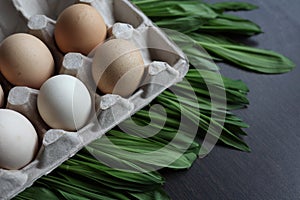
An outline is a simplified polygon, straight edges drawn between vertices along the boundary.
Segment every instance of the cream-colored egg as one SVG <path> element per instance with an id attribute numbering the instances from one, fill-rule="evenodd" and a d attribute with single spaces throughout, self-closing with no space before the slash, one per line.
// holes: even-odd
<path id="1" fill-rule="evenodd" d="M 106 37 L 106 32 L 107 32 L 105 23 L 102 17 L 95 8 L 89 5 L 85 4 L 75 4 L 65 9 L 59 16 L 56 24 L 54 33 L 56 42 L 60 50 L 65 53 L 70 52 L 78 52 L 83 54 L 88 55 L 90 51 L 94 49 L 96 46 L 104 41 Z"/>
<path id="2" fill-rule="evenodd" d="M 51 53 L 45 44 L 39 39 L 29 34 L 21 33 L 17 33 L 19 34 L 14 34 L 6 38 L 2 43 L 0 47 L 0 69 L 2 74 L 8 81 L 14 85 L 21 86 L 27 86 L 32 88 L 39 89 L 42 84 L 50 77 L 53 75 L 55 69 L 54 66 L 54 60 Z"/>
<path id="3" fill-rule="evenodd" d="M 58 129 L 63 129 L 69 131 L 74 131 L 79 129 L 83 127 L 88 122 L 92 108 L 92 102 L 91 97 L 88 90 L 84 84 L 78 79 L 72 76 L 66 75 L 58 75 L 51 78 L 44 83 L 40 89 L 38 96 L 37 102 L 38 110 L 40 114 L 43 119 L 51 128 Z"/>
<path id="4" fill-rule="evenodd" d="M 140 50 L 132 43 L 126 40 L 120 39 L 114 39 L 108 41 L 101 45 L 96 49 L 94 59 L 93 57 L 92 71 L 93 77 L 95 82 L 100 90 L 104 93 L 110 93 L 117 94 L 124 97 L 128 97 L 138 88 L 143 76 L 144 72 L 144 63 L 142 55 Z"/>
<path id="5" fill-rule="evenodd" d="M 0 108 L 3 107 L 5 100 L 4 92 L 1 85 L 0 86 Z"/>
<path id="6" fill-rule="evenodd" d="M 6 109 L 0 109 L 0 168 L 15 170 L 19 169 L 23 167 L 33 160 L 36 154 L 38 147 L 38 137 L 36 132 L 33 126 L 28 119 L 19 113 L 12 110 Z"/>

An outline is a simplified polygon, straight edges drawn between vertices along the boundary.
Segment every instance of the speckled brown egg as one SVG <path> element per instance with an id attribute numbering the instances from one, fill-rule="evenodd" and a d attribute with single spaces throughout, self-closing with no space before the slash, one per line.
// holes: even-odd
<path id="1" fill-rule="evenodd" d="M 117 94 L 124 97 L 128 97 L 138 88 L 143 76 L 144 72 L 144 63 L 143 58 L 141 52 L 133 43 L 126 40 L 120 39 L 114 39 L 108 41 L 101 45 L 96 49 L 94 59 L 93 57 L 92 71 L 93 77 L 95 82 L 100 90 L 104 93 L 113 94 Z"/>
<path id="2" fill-rule="evenodd" d="M 56 42 L 60 50 L 65 53 L 70 52 L 78 52 L 86 55 L 98 45 L 104 41 L 106 37 L 106 32 L 107 32 L 105 23 L 102 17 L 95 8 L 89 5 L 85 4 L 74 4 L 63 11 L 59 16 L 56 25 L 54 34 Z"/>
<path id="3" fill-rule="evenodd" d="M 53 75 L 55 69 L 54 60 L 51 53 L 45 44 L 41 40 L 36 37 L 29 34 L 22 33 L 18 33 L 10 36 L 5 39 L 2 43 L 0 47 L 0 69 L 2 74 L 8 81 L 14 85 L 19 86 L 27 86 L 32 88 L 39 89 L 42 84 L 50 77 Z"/>

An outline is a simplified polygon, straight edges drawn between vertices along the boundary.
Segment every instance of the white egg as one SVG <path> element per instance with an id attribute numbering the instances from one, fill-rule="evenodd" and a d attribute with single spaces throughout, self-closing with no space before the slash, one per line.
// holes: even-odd
<path id="1" fill-rule="evenodd" d="M 89 119 L 92 108 L 92 102 L 91 97 L 88 90 L 84 84 L 78 79 L 72 76 L 66 75 L 57 75 L 47 80 L 41 87 L 38 96 L 37 102 L 38 110 L 41 116 L 46 123 L 52 128 L 57 129 L 61 129 L 69 131 L 73 131 L 77 130 L 81 128 L 86 124 Z"/>
<path id="2" fill-rule="evenodd" d="M 33 160 L 36 154 L 38 147 L 38 137 L 36 132 L 33 126 L 28 119 L 19 113 L 15 111 L 7 109 L 0 109 L 0 168 L 15 170 L 19 169 L 23 167 Z"/>

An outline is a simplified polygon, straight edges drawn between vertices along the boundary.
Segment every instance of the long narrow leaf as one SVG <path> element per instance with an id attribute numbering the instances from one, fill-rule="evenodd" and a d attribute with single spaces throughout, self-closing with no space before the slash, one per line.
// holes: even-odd
<path id="1" fill-rule="evenodd" d="M 246 69 L 258 72 L 271 74 L 275 74 L 288 72 L 292 70 L 295 66 L 293 62 L 286 57 L 282 55 L 272 51 L 268 50 L 259 49 L 251 47 L 235 45 L 212 44 L 210 43 L 198 42 L 198 44 L 206 48 L 210 52 L 228 61 Z"/>
<path id="2" fill-rule="evenodd" d="M 248 11 L 253 10 L 258 8 L 259 7 L 255 5 L 250 3 L 244 2 L 217 2 L 219 3 L 208 4 L 211 8 L 218 12 L 231 11 L 239 11 L 244 10 Z"/>

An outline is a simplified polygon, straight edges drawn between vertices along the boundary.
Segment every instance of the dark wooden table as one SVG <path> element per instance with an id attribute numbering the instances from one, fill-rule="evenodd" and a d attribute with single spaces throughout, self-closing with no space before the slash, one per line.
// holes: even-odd
<path id="1" fill-rule="evenodd" d="M 225 65 L 221 65 L 223 74 L 232 78 L 245 80 L 251 90 L 249 95 L 250 103 L 249 108 L 235 112 L 240 116 L 251 126 L 247 131 L 249 135 L 245 139 L 252 149 L 252 153 L 245 153 L 222 147 L 216 147 L 206 158 L 197 160 L 190 170 L 167 174 L 166 190 L 174 200 L 256 200 L 293 200 L 300 199 L 300 0 L 247 0 L 261 7 L 257 11 L 242 12 L 238 14 L 254 21 L 262 27 L 265 33 L 255 37 L 251 40 L 256 47 L 275 50 L 291 58 L 299 66 L 289 74 L 277 75 L 260 75 L 233 68 Z M 219 2 L 220 0 L 208 1 L 211 2 Z"/>

